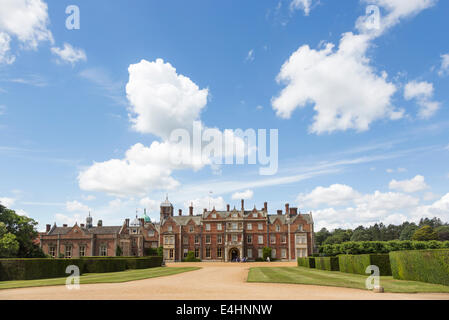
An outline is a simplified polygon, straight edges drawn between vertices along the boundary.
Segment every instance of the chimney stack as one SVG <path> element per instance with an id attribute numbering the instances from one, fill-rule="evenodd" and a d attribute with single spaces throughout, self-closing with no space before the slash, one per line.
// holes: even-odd
<path id="1" fill-rule="evenodd" d="M 227 212 L 230 212 L 230 206 L 231 205 L 227 204 Z"/>
<path id="2" fill-rule="evenodd" d="M 103 225 L 102 220 L 98 220 L 97 226 L 100 227 L 104 226 Z"/>
<path id="3" fill-rule="evenodd" d="M 130 219 L 128 217 L 126 220 L 125 218 L 126 227 L 129 227 L 129 223 Z"/>
<path id="4" fill-rule="evenodd" d="M 285 204 L 285 214 L 288 215 L 289 215 L 290 211 L 289 208 L 289 204 L 287 204 L 289 203 Z"/>
<path id="5" fill-rule="evenodd" d="M 282 210 L 277 210 L 277 215 L 282 215 L 283 214 Z"/>
<path id="6" fill-rule="evenodd" d="M 80 224 L 81 229 L 82 228 L 85 228 L 85 224 Z"/>
<path id="7" fill-rule="evenodd" d="M 182 209 L 179 209 L 179 216 L 182 216 Z"/>
<path id="8" fill-rule="evenodd" d="M 46 231 L 47 233 L 50 232 L 51 228 L 51 226 L 52 225 L 48 224 L 46 226 Z"/>
<path id="9" fill-rule="evenodd" d="M 64 229 L 65 228 L 69 226 L 67 224 L 63 224 Z"/>
<path id="10" fill-rule="evenodd" d="M 267 212 L 268 212 L 268 203 L 266 202 L 264 202 L 264 211 Z"/>
<path id="11" fill-rule="evenodd" d="M 241 210 L 244 211 L 244 199 L 242 199 L 241 202 Z"/>
<path id="12" fill-rule="evenodd" d="M 207 208 L 204 208 L 203 213 L 204 211 L 204 215 L 207 211 Z"/>
<path id="13" fill-rule="evenodd" d="M 193 216 L 193 211 L 194 207 L 193 209 L 193 203 L 191 203 L 191 206 L 189 208 L 189 215 L 192 216 Z"/>
<path id="14" fill-rule="evenodd" d="M 298 208 L 290 208 L 290 215 L 292 216 L 296 216 L 298 213 Z"/>

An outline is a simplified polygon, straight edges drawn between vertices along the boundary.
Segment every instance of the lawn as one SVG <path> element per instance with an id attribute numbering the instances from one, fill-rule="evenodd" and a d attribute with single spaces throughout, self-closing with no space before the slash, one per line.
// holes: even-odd
<path id="1" fill-rule="evenodd" d="M 365 282 L 368 276 L 338 272 L 333 272 L 301 267 L 260 267 L 258 268 L 251 268 L 249 272 L 247 282 L 254 282 L 277 283 L 299 284 L 325 286 L 341 287 L 361 289 L 367 290 L 365 286 Z M 449 286 L 440 285 L 413 281 L 396 280 L 389 276 L 382 276 L 379 284 L 384 287 L 385 292 L 398 293 L 449 293 Z"/>
<path id="2" fill-rule="evenodd" d="M 120 272 L 95 274 L 87 274 L 80 276 L 80 284 L 109 283 L 116 283 L 125 282 L 172 275 L 201 269 L 197 267 L 156 267 L 156 268 L 132 270 L 128 270 Z M 66 277 L 62 278 L 30 280 L 6 281 L 0 282 L 0 290 L 7 289 L 31 287 L 50 286 L 65 285 L 66 281 Z"/>

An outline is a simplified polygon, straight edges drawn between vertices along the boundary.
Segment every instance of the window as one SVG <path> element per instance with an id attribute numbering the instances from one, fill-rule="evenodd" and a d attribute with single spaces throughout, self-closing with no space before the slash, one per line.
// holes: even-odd
<path id="1" fill-rule="evenodd" d="M 183 249 L 183 257 L 186 258 L 188 253 L 188 249 Z"/>
<path id="2" fill-rule="evenodd" d="M 85 251 L 86 247 L 83 245 L 82 244 L 79 248 L 79 255 L 80 257 L 84 257 L 85 255 Z"/>
<path id="3" fill-rule="evenodd" d="M 235 213 L 233 214 L 232 215 L 233 218 L 237 218 L 239 216 Z"/>
<path id="4" fill-rule="evenodd" d="M 132 229 L 132 234 L 137 234 L 137 229 Z"/>
<path id="5" fill-rule="evenodd" d="M 276 249 L 272 249 L 271 256 L 272 259 L 276 259 Z"/>
<path id="6" fill-rule="evenodd" d="M 211 236 L 210 235 L 206 235 L 206 239 L 205 240 L 206 244 L 210 244 L 211 242 Z"/>
<path id="7" fill-rule="evenodd" d="M 193 233 L 192 232 L 194 231 L 194 227 L 192 226 L 189 227 L 189 232 Z"/>
<path id="8" fill-rule="evenodd" d="M 249 235 L 247 237 L 247 243 L 250 244 L 252 243 L 252 237 L 253 236 Z"/>
<path id="9" fill-rule="evenodd" d="M 258 218 L 258 214 L 257 213 L 253 213 L 253 218 Z"/>
<path id="10" fill-rule="evenodd" d="M 258 256 L 259 258 L 263 258 L 263 250 L 262 249 L 258 249 Z"/>
<path id="11" fill-rule="evenodd" d="M 169 252 L 169 259 L 174 259 L 174 249 L 170 249 Z"/>
<path id="12" fill-rule="evenodd" d="M 287 258 L 287 250 L 285 249 L 281 249 L 281 256 L 283 259 Z"/>
<path id="13" fill-rule="evenodd" d="M 232 235 L 232 240 L 233 242 L 237 242 L 238 240 L 237 235 Z"/>
<path id="14" fill-rule="evenodd" d="M 252 258 L 252 252 L 253 254 L 252 249 L 252 248 L 248 249 L 247 250 L 247 254 L 248 258 Z"/>
<path id="15" fill-rule="evenodd" d="M 206 231 L 210 231 L 211 229 L 211 225 L 210 224 L 206 224 Z"/>
<path id="16" fill-rule="evenodd" d="M 155 233 L 154 230 L 150 230 L 148 233 L 149 238 L 150 237 L 154 237 Z"/>
<path id="17" fill-rule="evenodd" d="M 287 242 L 287 238 L 286 235 L 282 235 L 281 237 L 281 241 L 282 243 L 286 243 Z"/>
<path id="18" fill-rule="evenodd" d="M 218 244 L 222 244 L 222 235 L 217 235 L 217 242 Z"/>
<path id="19" fill-rule="evenodd" d="M 173 230 L 172 226 L 168 226 L 168 231 L 170 232 L 174 231 Z"/>
<path id="20" fill-rule="evenodd" d="M 217 218 L 217 216 L 214 212 L 214 214 L 212 214 L 212 218 L 215 218 L 213 219 Z"/>
<path id="21" fill-rule="evenodd" d="M 276 232 L 280 232 L 280 228 L 281 230 L 280 226 L 281 225 L 276 225 Z"/>
<path id="22" fill-rule="evenodd" d="M 55 258 L 56 254 L 56 247 L 54 246 L 50 246 L 49 249 L 49 255 L 54 258 Z"/>
<path id="23" fill-rule="evenodd" d="M 218 247 L 220 248 L 217 248 L 217 256 L 218 258 L 222 258 L 222 248 Z"/>
<path id="24" fill-rule="evenodd" d="M 107 246 L 105 245 L 101 245 L 100 248 L 100 256 L 107 256 Z"/>
<path id="25" fill-rule="evenodd" d="M 236 223 L 232 223 L 232 228 L 233 230 L 237 230 L 238 228 L 238 224 Z"/>
<path id="26" fill-rule="evenodd" d="M 195 252 L 194 250 L 195 254 L 195 258 L 199 258 L 199 248 L 195 248 Z"/>
<path id="27" fill-rule="evenodd" d="M 197 235 L 195 235 L 195 244 L 199 244 L 199 236 Z"/>
<path id="28" fill-rule="evenodd" d="M 188 244 L 188 237 L 186 236 L 183 237 L 183 242 L 184 244 Z"/>
<path id="29" fill-rule="evenodd" d="M 299 231 L 305 231 L 303 229 L 303 225 L 301 225 L 303 224 L 299 225 Z"/>
<path id="30" fill-rule="evenodd" d="M 275 244 L 276 242 L 276 236 L 275 235 L 271 235 L 270 238 L 270 242 L 271 244 Z"/>
<path id="31" fill-rule="evenodd" d="M 217 225 L 217 230 L 220 231 L 222 230 L 222 225 L 223 224 L 219 223 Z"/>
<path id="32" fill-rule="evenodd" d="M 206 249 L 206 258 L 209 258 L 210 260 L 211 256 L 211 249 L 212 248 L 208 247 Z"/>
<path id="33" fill-rule="evenodd" d="M 71 258 L 72 256 L 72 246 L 70 245 L 66 245 L 65 248 L 65 258 Z"/>
<path id="34" fill-rule="evenodd" d="M 264 242 L 263 241 L 263 237 L 264 236 L 260 235 L 258 237 L 258 244 L 263 244 Z"/>
<path id="35" fill-rule="evenodd" d="M 263 225 L 264 224 L 260 223 L 258 225 L 258 230 L 263 230 Z"/>
<path id="36" fill-rule="evenodd" d="M 297 257 L 301 257 L 299 258 L 306 257 L 307 255 L 307 250 L 305 249 L 297 249 Z"/>
<path id="37" fill-rule="evenodd" d="M 252 230 L 252 225 L 253 224 L 249 223 L 247 225 L 247 230 Z"/>
<path id="38" fill-rule="evenodd" d="M 307 239 L 305 235 L 297 235 L 296 238 L 296 243 L 299 244 L 305 244 L 307 243 Z"/>

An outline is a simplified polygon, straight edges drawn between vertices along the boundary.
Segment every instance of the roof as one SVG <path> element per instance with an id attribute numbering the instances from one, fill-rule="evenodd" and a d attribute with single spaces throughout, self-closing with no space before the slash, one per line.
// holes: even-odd
<path id="1" fill-rule="evenodd" d="M 122 227 L 120 226 L 103 226 L 103 227 L 81 228 L 85 233 L 96 234 L 118 234 L 120 231 Z M 64 235 L 71 231 L 74 227 L 53 227 L 53 229 L 46 235 Z"/>
<path id="2" fill-rule="evenodd" d="M 161 205 L 159 206 L 164 207 L 173 207 L 173 206 L 168 199 L 168 196 L 167 196 L 165 201 L 161 203 Z"/>
<path id="3" fill-rule="evenodd" d="M 172 219 L 178 224 L 183 225 L 187 225 L 190 220 L 193 220 L 196 225 L 198 225 L 201 223 L 202 217 L 203 216 L 173 216 Z"/>

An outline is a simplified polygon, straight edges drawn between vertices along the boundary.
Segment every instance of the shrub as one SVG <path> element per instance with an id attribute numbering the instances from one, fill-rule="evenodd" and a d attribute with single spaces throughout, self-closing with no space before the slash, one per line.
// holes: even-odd
<path id="1" fill-rule="evenodd" d="M 449 286 L 449 249 L 439 249 L 437 250 L 426 250 L 404 251 L 391 252 L 390 255 L 392 274 L 395 279 L 419 281 L 444 285 Z"/>
<path id="2" fill-rule="evenodd" d="M 315 258 L 313 257 L 309 257 L 307 258 L 298 258 L 297 260 L 298 266 L 300 266 L 310 268 L 315 268 Z"/>
<path id="3" fill-rule="evenodd" d="M 144 251 L 144 255 L 147 256 L 158 256 L 158 252 L 157 248 L 145 248 Z"/>
<path id="4" fill-rule="evenodd" d="M 437 240 L 439 239 L 438 233 L 434 231 L 434 230 L 431 226 L 427 225 L 426 225 L 415 231 L 415 232 L 412 237 L 412 240 L 420 241 L 424 241 Z"/>
<path id="5" fill-rule="evenodd" d="M 201 262 L 201 260 L 197 258 L 195 258 L 195 254 L 194 251 L 190 251 L 187 253 L 187 257 L 184 259 L 182 260 L 185 262 Z"/>
<path id="6" fill-rule="evenodd" d="M 338 257 L 319 257 L 315 258 L 315 268 L 318 269 L 330 271 L 339 271 L 339 261 Z"/>
<path id="7" fill-rule="evenodd" d="M 391 269 L 388 254 L 365 254 L 363 255 L 342 255 L 338 256 L 339 260 L 339 269 L 341 272 L 359 274 L 366 274 L 366 270 L 368 266 L 373 265 L 378 266 L 380 271 L 380 276 L 391 276 Z"/>
<path id="8" fill-rule="evenodd" d="M 267 261 L 267 258 L 270 258 L 271 260 L 272 252 L 272 248 L 266 247 L 264 247 L 263 250 L 263 260 L 266 261 Z"/>

